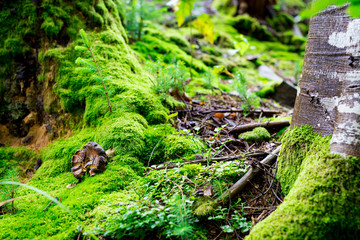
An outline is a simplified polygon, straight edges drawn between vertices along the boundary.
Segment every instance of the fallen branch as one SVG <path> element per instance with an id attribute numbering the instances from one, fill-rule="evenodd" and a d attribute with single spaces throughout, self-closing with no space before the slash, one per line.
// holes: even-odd
<path id="1" fill-rule="evenodd" d="M 248 131 L 253 129 L 257 127 L 263 127 L 267 128 L 276 127 L 283 127 L 288 126 L 290 125 L 290 121 L 286 120 L 282 121 L 270 121 L 259 123 L 255 123 L 247 124 L 235 127 L 228 132 L 231 133 L 236 133 Z"/>
<path id="2" fill-rule="evenodd" d="M 258 156 L 266 154 L 264 151 L 264 153 L 260 152 L 262 153 L 253 153 L 245 154 L 245 156 L 239 155 L 230 156 L 214 158 L 208 161 L 207 159 L 197 159 L 188 161 L 178 162 L 172 162 L 155 165 L 151 166 L 150 169 L 151 170 L 171 169 L 174 168 L 179 167 L 183 165 L 190 164 L 204 164 L 211 163 L 219 161 L 230 161 L 236 159 L 242 159 L 245 157 L 251 157 Z"/>
<path id="3" fill-rule="evenodd" d="M 181 162 L 173 162 L 166 164 L 161 164 L 149 167 L 153 170 L 170 169 L 182 166 L 182 165 L 191 164 L 205 164 L 209 162 L 210 163 L 217 161 L 229 161 L 231 160 L 243 158 L 243 156 L 238 155 L 234 155 L 236 156 L 224 157 L 214 158 L 209 161 L 208 161 L 205 159 L 199 159 Z"/>
<path id="4" fill-rule="evenodd" d="M 244 189 L 248 182 L 252 180 L 257 173 L 262 169 L 256 165 L 252 165 L 246 174 L 231 187 L 222 195 L 216 200 L 218 204 L 221 202 L 225 202 L 232 198 L 238 193 L 242 190 Z M 264 159 L 260 162 L 260 165 L 266 164 L 270 164 L 272 162 L 277 158 L 277 154 L 278 154 L 282 146 L 278 146 L 277 148 Z"/>
<path id="5" fill-rule="evenodd" d="M 222 109 L 206 110 L 191 109 L 187 110 L 179 110 L 173 111 L 170 113 L 179 112 L 197 112 L 202 114 L 217 113 L 223 113 L 244 112 L 244 110 L 242 109 Z M 249 112 L 252 113 L 254 113 L 268 115 L 279 114 L 283 113 L 281 111 L 271 110 L 253 110 Z"/>

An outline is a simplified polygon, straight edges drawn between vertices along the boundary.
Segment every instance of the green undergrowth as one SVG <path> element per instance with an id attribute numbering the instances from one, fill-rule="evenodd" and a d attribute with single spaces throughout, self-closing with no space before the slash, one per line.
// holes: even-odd
<path id="1" fill-rule="evenodd" d="M 145 229 L 159 237 L 206 239 L 206 232 L 198 220 L 213 221 L 229 234 L 236 229 L 246 232 L 250 225 L 243 216 L 240 206 L 236 212 L 232 209 L 213 209 L 207 206 L 203 211 L 193 212 L 202 198 L 194 197 L 201 186 L 213 188 L 215 197 L 219 196 L 246 172 L 241 162 L 216 163 L 207 167 L 196 165 L 186 165 L 178 169 L 155 171 L 144 177 L 146 166 L 166 162 L 192 160 L 195 154 L 210 152 L 198 139 L 180 134 L 168 124 L 169 107 L 180 107 L 184 105 L 171 97 L 163 100 L 154 89 L 155 75 L 145 70 L 145 66 L 158 60 L 162 64 L 171 65 L 180 60 L 188 68 L 191 63 L 191 48 L 189 40 L 189 27 L 171 29 L 148 23 L 140 40 L 130 46 L 123 25 L 122 3 L 118 0 L 80 1 L 49 0 L 39 1 L 26 0 L 19 3 L 15 1 L 7 3 L 5 10 L 0 11 L 0 48 L 0 77 L 7 76 L 14 59 L 20 59 L 30 53 L 37 56 L 41 70 L 36 78 L 43 84 L 53 86 L 49 94 L 57 97 L 51 104 L 44 96 L 44 111 L 55 116 L 67 113 L 67 118 L 82 119 L 72 125 L 71 136 L 54 141 L 39 153 L 23 148 L 0 148 L 0 171 L 6 166 L 16 164 L 4 172 L 4 179 L 13 176 L 18 180 L 23 180 L 27 169 L 32 168 L 37 158 L 44 162 L 27 184 L 38 188 L 59 199 L 72 212 L 71 216 L 56 205 L 50 205 L 47 210 L 42 210 L 50 203 L 48 199 L 27 189 L 16 188 L 15 212 L 0 215 L 0 239 L 76 239 L 84 232 L 102 235 L 108 230 L 109 235 L 134 236 L 123 231 L 124 226 L 136 231 Z M 215 45 L 206 44 L 201 33 L 193 29 L 193 34 L 199 44 L 195 44 L 195 52 L 201 54 L 192 60 L 193 80 L 184 89 L 209 94 L 219 93 L 214 86 L 230 93 L 232 85 L 226 83 L 231 78 L 223 72 L 206 80 L 206 74 L 218 65 L 233 73 L 241 69 L 245 74 L 247 81 L 253 84 L 267 81 L 259 76 L 256 69 L 260 64 L 279 65 L 291 75 L 292 64 L 300 58 L 295 49 L 276 42 L 262 42 L 247 36 L 250 46 L 246 54 L 261 54 L 256 62 L 249 62 L 241 54 L 230 55 L 235 43 L 244 40 L 234 26 L 217 27 Z M 89 141 L 97 141 L 105 150 L 115 148 L 115 156 L 110 159 L 105 172 L 86 178 L 73 188 L 67 189 L 67 185 L 76 181 L 71 172 L 71 158 L 77 149 L 81 149 Z M 102 82 L 86 62 L 93 59 L 78 33 L 80 29 L 84 29 L 91 43 L 93 52 L 109 95 L 113 113 L 109 112 Z M 245 16 L 244 21 L 251 20 L 251 35 L 259 35 L 271 38 L 266 29 L 253 20 Z M 141 226 L 144 216 L 140 210 L 146 210 L 150 216 Z M 164 216 L 164 221 L 158 223 L 157 208 Z M 130 218 L 124 218 L 125 206 L 131 206 L 128 211 Z M 216 19 L 215 26 L 222 26 L 221 19 Z M 9 199 L 9 195 L 2 194 L 1 200 Z M 0 81 L 0 94 L 3 89 Z M 215 219 L 206 219 L 209 215 Z M 152 223 L 158 224 L 152 229 Z M 265 52 L 270 52 L 267 58 Z"/>
<path id="2" fill-rule="evenodd" d="M 141 161 L 150 165 L 161 163 L 168 161 L 172 159 L 179 159 L 180 161 L 183 159 L 189 160 L 193 159 L 195 154 L 201 153 L 201 149 L 204 148 L 204 144 L 197 139 L 190 136 L 180 136 L 176 134 L 176 130 L 172 127 L 167 125 L 155 125 L 150 127 L 144 132 L 145 140 L 145 147 L 140 156 Z"/>
<path id="3" fill-rule="evenodd" d="M 344 158 L 339 155 L 330 153 L 330 137 L 323 137 L 313 132 L 309 126 L 301 126 L 287 132 L 282 141 L 282 148 L 279 159 L 277 177 L 286 196 L 283 203 L 267 218 L 255 226 L 250 234 L 246 239 L 358 239 L 360 235 L 360 198 L 359 191 L 360 187 L 359 170 L 359 160 L 353 157 Z"/>
<path id="4" fill-rule="evenodd" d="M 214 189 L 215 196 L 221 195 L 225 191 L 226 187 L 230 185 L 246 172 L 245 168 L 239 165 L 239 161 L 234 161 L 230 162 L 209 164 L 209 167 L 194 164 L 181 166 L 179 168 L 159 170 L 150 172 L 146 177 L 142 178 L 138 181 L 138 185 L 133 188 L 135 194 L 124 200 L 119 202 L 114 202 L 105 207 L 95 209 L 94 211 L 106 212 L 108 216 L 105 221 L 85 227 L 85 235 L 93 234 L 122 239 L 133 237 L 145 239 L 150 238 L 163 239 L 171 238 L 180 239 L 208 239 L 204 230 L 201 226 L 204 219 L 210 216 L 209 220 L 222 224 L 228 220 L 223 227 L 228 229 L 240 229 L 245 232 L 249 230 L 250 224 L 246 219 L 242 217 L 242 210 L 240 204 L 240 200 L 230 209 L 224 207 L 226 213 L 220 214 L 214 209 L 208 211 L 200 217 L 197 215 L 195 210 L 200 203 L 203 203 L 203 197 L 196 194 L 197 186 L 209 187 Z M 240 207 L 240 211 L 233 210 Z M 229 211 L 229 220 L 227 217 Z M 226 233 L 232 233 L 230 230 Z"/>
<path id="5" fill-rule="evenodd" d="M 144 164 L 147 165 L 148 157 L 144 157 L 144 153 L 151 153 L 157 142 L 159 133 L 152 131 L 154 123 L 159 127 L 167 121 L 169 111 L 163 104 L 162 100 L 151 87 L 153 78 L 139 62 L 135 53 L 127 44 L 127 39 L 118 13 L 119 1 L 88 1 L 72 3 L 65 1 L 43 1 L 44 7 L 49 6 L 43 13 L 44 21 L 39 20 L 47 44 L 39 51 L 38 58 L 43 70 L 37 78 L 47 84 L 49 79 L 54 82 L 53 91 L 60 99 L 58 104 L 45 109 L 49 114 L 70 113 L 74 116 L 83 116 L 78 129 L 72 129 L 72 136 L 55 141 L 41 151 L 42 164 L 28 184 L 59 198 L 64 205 L 69 208 L 73 215 L 69 215 L 56 206 L 50 206 L 47 211 L 43 211 L 49 201 L 44 197 L 25 189 L 18 188 L 14 197 L 21 197 L 15 201 L 16 213 L 0 215 L 0 239 L 75 239 L 79 233 L 78 225 L 93 224 L 102 217 L 108 202 L 125 201 L 125 197 L 134 194 L 131 184 L 136 185 L 137 180 L 144 175 Z M 71 158 L 77 149 L 81 149 L 88 141 L 97 141 L 105 150 L 115 148 L 115 157 L 109 160 L 106 171 L 91 178 L 87 177 L 73 188 L 67 190 L 66 186 L 76 180 L 71 173 Z M 171 128 L 159 147 L 154 150 L 153 162 L 168 161 L 193 155 L 196 145 L 192 139 L 180 136 Z M 92 50 L 100 67 L 113 109 L 111 114 L 107 109 L 107 103 L 101 82 L 89 67 L 84 63 L 93 59 L 78 33 L 78 29 L 69 29 L 70 25 L 76 28 L 84 28 L 92 44 Z M 22 164 L 22 160 L 15 160 L 20 156 L 26 160 L 26 168 L 32 167 L 39 153 L 24 149 L 0 148 L 2 158 L 0 162 L 2 167 L 16 162 Z M 189 56 L 178 47 L 174 51 L 184 63 L 189 63 Z M 203 63 L 194 61 L 194 65 L 199 72 L 206 67 Z M 179 44 L 180 40 L 175 32 L 168 37 Z M 54 43 L 58 39 L 66 39 L 69 41 Z M 1 17 L 6 17 L 5 12 L 1 11 Z M 21 11 L 27 11 L 25 4 Z M 34 4 L 28 0 L 27 5 Z M 35 23 L 29 22 L 29 26 Z"/>
<path id="6" fill-rule="evenodd" d="M 71 189 L 65 187 L 75 180 L 71 173 L 63 173 L 53 177 L 39 177 L 27 183 L 59 198 L 64 205 L 74 214 L 70 215 L 55 205 L 50 206 L 46 211 L 42 211 L 49 203 L 48 199 L 26 189 L 17 190 L 16 197 L 26 196 L 14 202 L 17 212 L 13 214 L 6 214 L 1 216 L 0 227 L 0 236 L 3 239 L 72 239 L 79 235 L 75 227 L 89 219 L 89 213 L 105 199 L 114 193 L 121 190 L 125 193 L 131 181 L 136 180 L 137 176 L 129 165 L 117 165 L 110 163 L 104 173 L 90 178 L 86 178 L 82 183 Z"/>
<path id="7" fill-rule="evenodd" d="M 170 63 L 176 60 L 180 60 L 184 62 L 187 67 L 189 67 L 191 62 L 191 55 L 182 49 L 184 48 L 171 41 L 170 42 L 169 38 L 163 37 L 158 37 L 148 34 L 143 37 L 141 42 L 137 42 L 132 48 L 136 51 L 141 54 L 142 58 L 145 60 L 149 59 L 155 61 L 161 59 L 166 63 Z M 199 72 L 205 72 L 206 68 L 205 64 L 201 61 L 197 59 L 193 59 L 192 66 L 195 71 L 194 73 Z M 182 41 L 186 41 L 184 38 Z"/>

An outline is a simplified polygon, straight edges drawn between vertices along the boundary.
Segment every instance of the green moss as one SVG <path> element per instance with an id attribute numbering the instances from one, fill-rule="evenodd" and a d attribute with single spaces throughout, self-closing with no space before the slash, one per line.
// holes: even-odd
<path id="1" fill-rule="evenodd" d="M 186 164 L 180 168 L 180 173 L 187 177 L 191 179 L 198 175 L 199 173 L 203 171 L 201 164 Z"/>
<path id="2" fill-rule="evenodd" d="M 35 31 L 35 23 L 37 14 L 36 11 L 36 7 L 32 1 L 28 0 L 25 0 L 20 2 L 14 1 L 10 1 L 2 3 L 2 8 L 0 12 L 0 40 L 0 63 L 5 67 L 0 69 L 0 76 L 4 74 L 6 76 L 9 72 L 10 67 L 15 57 L 19 57 L 29 53 L 30 49 L 29 44 L 24 40 L 31 38 Z"/>
<path id="3" fill-rule="evenodd" d="M 207 196 L 201 196 L 203 197 L 198 197 L 196 201 L 193 206 L 194 208 L 193 213 L 195 216 L 202 217 L 206 217 L 213 213 L 215 211 L 216 203 L 214 200 Z"/>
<path id="4" fill-rule="evenodd" d="M 175 129 L 169 126 L 163 125 L 156 125 L 148 127 L 145 132 L 145 147 L 142 152 L 140 158 L 143 163 L 147 165 L 151 155 L 150 164 L 162 163 L 168 161 L 181 158 L 187 159 L 191 159 L 195 153 L 199 152 L 204 145 L 197 139 L 190 137 L 181 136 L 177 135 Z"/>
<path id="5" fill-rule="evenodd" d="M 84 129 L 72 137 L 65 139 L 61 139 L 48 146 L 42 151 L 41 158 L 43 162 L 42 166 L 37 171 L 36 177 L 40 178 L 45 177 L 50 177 L 58 175 L 59 173 L 70 172 L 71 168 L 71 158 L 77 149 L 82 149 L 83 146 L 90 141 L 94 141 L 93 129 Z"/>
<path id="6" fill-rule="evenodd" d="M 282 148 L 278 164 L 278 169 L 279 169 L 277 177 L 281 184 L 284 195 L 287 195 L 295 182 L 297 178 L 300 171 L 301 164 L 305 158 L 311 147 L 313 140 L 317 135 L 312 130 L 310 126 L 306 126 L 301 128 L 296 128 L 291 131 L 287 132 L 282 139 L 282 143 L 288 147 L 282 147 Z M 282 160 L 286 158 L 286 161 Z"/>
<path id="7" fill-rule="evenodd" d="M 0 150 L 0 172 L 4 171 L 2 175 L 0 175 L 0 179 L 2 179 L 8 170 L 13 169 L 15 169 L 19 176 L 23 176 L 26 174 L 26 170 L 28 169 L 32 169 L 35 164 L 36 161 L 40 154 L 36 151 L 31 150 L 24 147 L 1 147 Z"/>
<path id="8" fill-rule="evenodd" d="M 275 82 L 269 82 L 258 91 L 256 93 L 259 97 L 264 98 L 268 97 L 275 93 L 275 87 L 279 85 L 281 83 Z"/>
<path id="9" fill-rule="evenodd" d="M 283 203 L 267 218 L 256 225 L 246 239 L 358 239 L 360 235 L 360 196 L 359 192 L 360 184 L 358 173 L 360 169 L 359 160 L 353 157 L 344 158 L 338 155 L 330 153 L 330 137 L 323 137 L 312 132 L 311 128 L 307 126 L 293 128 L 285 134 L 279 160 L 277 176 L 286 195 Z"/>
<path id="10" fill-rule="evenodd" d="M 276 39 L 267 29 L 265 25 L 261 25 L 255 18 L 253 18 L 246 14 L 242 14 L 237 16 L 233 18 L 229 18 L 226 23 L 229 24 L 239 31 L 240 33 L 251 36 L 255 38 L 260 40 L 271 41 L 275 41 Z"/>
<path id="11" fill-rule="evenodd" d="M 309 25 L 308 25 L 304 23 L 297 23 L 298 26 L 301 32 L 304 36 L 307 36 L 309 29 Z"/>
<path id="12" fill-rule="evenodd" d="M 98 131 L 97 140 L 100 145 L 105 149 L 107 149 L 111 147 L 115 148 L 118 154 L 127 154 L 140 155 L 144 149 L 145 145 L 144 140 L 144 132 L 147 127 L 146 121 L 141 115 L 132 113 L 124 113 L 124 115 L 114 119 L 104 122 Z"/>
<path id="13" fill-rule="evenodd" d="M 35 239 L 71 239 L 76 238 L 79 233 L 76 229 L 77 225 L 92 224 L 92 218 L 104 217 L 99 211 L 92 211 L 95 209 L 101 209 L 110 203 L 116 203 L 119 199 L 124 198 L 126 194 L 119 195 L 119 193 L 113 194 L 109 192 L 124 190 L 131 182 L 136 180 L 136 175 L 128 166 L 124 166 L 109 164 L 107 169 L 104 173 L 85 178 L 82 182 L 71 189 L 65 188 L 69 183 L 74 182 L 73 176 L 67 173 L 61 174 L 55 177 L 38 179 L 31 180 L 28 184 L 43 190 L 49 194 L 58 197 L 61 201 L 73 213 L 73 217 L 55 205 L 50 206 L 46 211 L 42 211 L 49 203 L 48 199 L 29 190 L 25 189 L 21 189 L 16 196 L 25 196 L 27 197 L 16 201 L 15 205 L 18 211 L 15 215 L 6 214 L 0 216 L 0 239 L 14 239 L 18 238 Z M 95 216 L 97 212 L 100 216 Z M 44 232 L 44 227 L 48 230 Z"/>
<path id="14" fill-rule="evenodd" d="M 124 189 L 128 186 L 130 182 L 135 180 L 137 176 L 130 166 L 122 166 L 118 164 L 109 164 L 105 172 L 97 175 L 99 177 L 93 177 L 92 180 L 97 183 L 101 185 L 100 186 L 101 191 L 105 192 L 109 192 L 118 191 Z"/>
<path id="15" fill-rule="evenodd" d="M 222 56 L 222 53 L 220 48 L 215 45 L 203 45 L 205 46 L 201 46 L 202 50 L 208 53 L 209 54 L 217 56 L 217 57 Z"/>
<path id="16" fill-rule="evenodd" d="M 230 0 L 214 0 L 212 3 L 212 7 L 213 7 L 222 13 L 228 15 L 232 16 L 236 14 L 237 9 L 236 5 L 232 4 L 232 1 Z"/>
<path id="17" fill-rule="evenodd" d="M 144 164 L 139 161 L 139 159 L 130 155 L 118 154 L 116 154 L 116 156 L 110 160 L 110 161 L 120 165 L 121 166 L 129 166 L 136 174 L 140 176 L 143 175 L 144 171 Z"/>
<path id="18" fill-rule="evenodd" d="M 146 58 L 150 56 L 152 60 L 156 60 L 163 59 L 165 63 L 170 63 L 176 60 L 180 60 L 184 62 L 187 67 L 190 67 L 191 57 L 187 52 L 185 52 L 182 48 L 176 44 L 172 43 L 150 35 L 146 35 L 142 38 L 142 42 L 137 42 L 133 47 L 136 51 L 140 53 Z M 205 72 L 207 68 L 204 63 L 196 59 L 193 59 L 192 65 L 194 69 L 198 72 Z"/>
<path id="19" fill-rule="evenodd" d="M 293 26 L 294 22 L 294 18 L 289 14 L 285 12 L 279 12 L 275 17 L 271 19 L 267 19 L 267 20 L 271 26 L 273 28 L 278 32 L 283 32 L 287 30 L 291 30 Z"/>
<path id="20" fill-rule="evenodd" d="M 127 189 L 130 184 L 137 184 L 138 176 L 143 174 L 143 164 L 139 159 L 147 162 L 158 138 L 153 135 L 146 135 L 150 124 L 166 123 L 168 111 L 154 91 L 150 90 L 151 82 L 149 75 L 140 64 L 131 48 L 126 44 L 127 38 L 118 14 L 119 0 L 79 1 L 74 2 L 46 0 L 41 2 L 41 7 L 36 7 L 32 0 L 26 0 L 21 2 L 5 3 L 10 7 L 0 11 L 1 36 L 0 49 L 1 62 L 11 60 L 17 55 L 27 54 L 30 49 L 29 44 L 23 40 L 35 33 L 39 38 L 30 38 L 38 41 L 41 46 L 38 56 L 39 62 L 42 66 L 42 71 L 39 75 L 44 84 L 54 84 L 51 93 L 59 98 L 60 105 L 54 107 L 50 104 L 44 103 L 48 111 L 60 113 L 70 119 L 81 118 L 81 122 L 75 126 L 80 129 L 73 131 L 71 137 L 56 141 L 46 147 L 41 153 L 42 165 L 28 184 L 37 187 L 53 196 L 60 198 L 62 203 L 72 211 L 73 216 L 69 215 L 56 206 L 49 207 L 47 211 L 42 211 L 49 202 L 46 198 L 25 189 L 20 190 L 15 197 L 25 196 L 14 203 L 19 212 L 0 216 L 0 239 L 76 239 L 79 233 L 76 229 L 77 225 L 96 225 L 106 212 L 106 205 L 124 200 L 125 196 L 133 196 L 134 192 Z M 72 155 L 90 141 L 96 141 L 106 150 L 111 147 L 115 148 L 117 154 L 110 161 L 105 172 L 92 177 L 88 177 L 71 189 L 65 187 L 76 180 L 70 172 Z M 156 161 L 172 160 L 180 157 L 189 158 L 199 149 L 199 141 L 175 134 L 167 136 L 156 151 L 157 156 Z M 177 46 L 187 45 L 185 38 L 181 39 L 179 34 L 170 31 L 165 38 L 170 40 L 169 45 L 164 45 L 164 41 L 156 41 L 152 37 L 144 45 L 148 53 L 153 51 L 157 57 L 167 51 L 166 61 L 171 62 L 173 57 L 190 64 L 190 55 Z M 113 108 L 112 114 L 107 109 L 107 104 L 101 81 L 95 78 L 91 71 L 75 63 L 79 57 L 91 61 L 91 55 L 83 43 L 78 33 L 79 28 L 84 28 L 93 46 L 92 50 L 101 69 Z M 11 162 L 21 162 L 24 169 L 32 167 L 39 153 L 26 150 L 0 148 L 0 165 L 4 166 Z M 200 72 L 206 70 L 206 66 L 200 61 L 194 60 L 194 68 Z M 23 160 L 15 160 L 22 151 L 25 156 Z M 150 49 L 158 43 L 159 53 Z M 16 7 L 15 17 L 11 16 L 10 9 Z M 1 67 L 1 77 L 8 72 Z M 167 134 L 174 131 L 169 129 Z"/>
<path id="21" fill-rule="evenodd" d="M 270 133 L 266 130 L 267 129 L 262 127 L 258 127 L 256 128 L 255 128 L 251 131 L 246 132 L 239 135 L 239 138 L 241 138 L 248 142 L 255 142 L 259 143 L 263 141 L 268 140 L 271 138 Z"/>
<path id="22" fill-rule="evenodd" d="M 165 35 L 168 39 L 171 43 L 172 42 L 184 50 L 188 53 L 190 53 L 190 44 L 180 32 L 175 30 L 176 29 L 168 29 L 165 33 Z"/>

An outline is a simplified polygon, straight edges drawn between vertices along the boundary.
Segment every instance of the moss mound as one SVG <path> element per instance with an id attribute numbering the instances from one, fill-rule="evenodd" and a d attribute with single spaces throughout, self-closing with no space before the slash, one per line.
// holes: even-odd
<path id="1" fill-rule="evenodd" d="M 22 197 L 15 202 L 16 213 L 0 215 L 0 239 L 76 239 L 79 234 L 77 226 L 87 225 L 94 226 L 105 214 L 108 205 L 132 196 L 131 184 L 137 185 L 137 180 L 143 173 L 144 165 L 141 161 L 144 154 L 152 151 L 157 139 L 152 131 L 151 124 L 162 124 L 166 122 L 169 110 L 164 107 L 160 98 L 151 88 L 151 76 L 144 70 L 133 51 L 127 44 L 127 38 L 120 17 L 121 1 L 116 0 L 82 1 L 59 1 L 47 0 L 41 2 L 41 6 L 36 6 L 37 1 L 14 2 L 7 4 L 0 12 L 1 26 L 6 23 L 13 24 L 0 29 L 0 35 L 6 42 L 0 42 L 0 56 L 10 61 L 9 66 L 1 67 L 0 78 L 9 73 L 8 69 L 13 59 L 23 57 L 35 46 L 30 46 L 29 41 L 23 41 L 30 32 L 38 34 L 39 53 L 37 55 L 42 70 L 37 77 L 42 84 L 51 86 L 49 95 L 56 95 L 56 105 L 44 100 L 44 109 L 47 114 L 56 116 L 66 114 L 67 119 L 81 119 L 76 125 L 72 125 L 72 136 L 54 142 L 41 151 L 41 157 L 43 164 L 27 184 L 38 188 L 59 199 L 74 215 L 69 215 L 54 205 L 43 211 L 50 201 L 46 198 L 27 189 L 19 188 L 14 197 Z M 70 189 L 65 187 L 76 180 L 70 172 L 72 154 L 90 141 L 96 141 L 106 150 L 112 146 L 116 152 L 115 157 L 109 160 L 106 171 L 93 177 L 86 177 L 81 183 Z M 185 156 L 191 156 L 195 149 L 194 142 L 189 138 L 179 136 L 172 131 L 157 149 L 156 161 L 170 160 Z M 17 163 L 25 169 L 34 164 L 39 154 L 24 149 L 0 148 L 0 170 L 10 163 Z M 92 61 L 92 57 L 78 33 L 80 28 L 84 28 L 92 45 L 92 49 L 105 81 L 113 111 L 109 112 L 102 84 L 92 69 L 88 68 L 80 62 Z M 186 63 L 190 63 L 190 56 L 179 47 L 175 48 L 171 46 L 159 51 L 167 51 L 170 55 L 169 60 L 175 56 Z M 186 40 L 174 32 L 166 36 L 166 41 L 189 46 Z M 165 41 L 150 39 L 147 43 L 150 49 L 157 45 L 162 48 Z M 194 65 L 197 71 L 205 71 L 205 64 L 195 61 Z M 11 30 L 16 23 L 24 29 Z M 18 9 L 15 14 L 11 13 L 11 8 Z"/>
<path id="2" fill-rule="evenodd" d="M 140 156 L 141 161 L 146 165 L 149 163 L 151 165 L 168 161 L 170 161 L 173 159 L 179 159 L 181 162 L 181 158 L 186 159 L 192 159 L 195 154 L 201 152 L 201 149 L 205 147 L 201 142 L 196 139 L 189 137 L 181 136 L 177 134 L 174 128 L 166 125 L 155 125 L 150 127 L 144 132 L 145 138 L 144 136 L 145 147 Z"/>
<path id="3" fill-rule="evenodd" d="M 359 239 L 360 235 L 360 180 L 358 173 L 360 169 L 359 160 L 353 157 L 344 158 L 339 155 L 330 153 L 330 137 L 322 137 L 313 132 L 309 126 L 304 126 L 288 131 L 285 135 L 279 160 L 279 167 L 277 175 L 286 195 L 284 202 L 267 218 L 255 226 L 250 234 L 246 239 Z"/>
<path id="4" fill-rule="evenodd" d="M 258 128 L 254 128 L 252 131 L 248 131 L 240 134 L 238 137 L 243 139 L 248 142 L 255 142 L 259 143 L 265 140 L 269 140 L 271 137 L 270 133 L 268 132 L 266 128 L 262 127 L 256 127 Z"/>

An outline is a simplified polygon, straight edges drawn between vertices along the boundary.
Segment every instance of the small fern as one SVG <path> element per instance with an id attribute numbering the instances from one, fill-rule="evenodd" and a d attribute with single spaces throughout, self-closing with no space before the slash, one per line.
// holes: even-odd
<path id="1" fill-rule="evenodd" d="M 93 74 L 93 79 L 97 82 L 101 83 L 103 87 L 106 97 L 109 111 L 112 112 L 112 107 L 109 98 L 109 94 L 105 84 L 106 77 L 102 75 L 101 69 L 95 57 L 94 51 L 92 47 L 91 43 L 87 35 L 83 29 L 82 28 L 79 32 L 85 46 L 91 55 L 92 59 L 91 60 L 80 58 L 76 59 L 76 64 L 80 65 L 86 68 L 86 70 L 90 72 L 89 73 Z"/>

